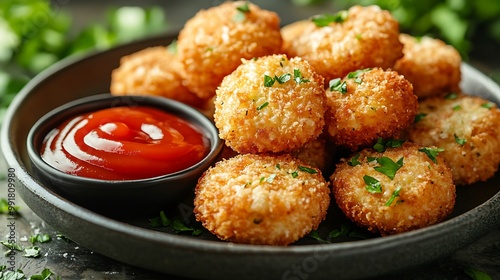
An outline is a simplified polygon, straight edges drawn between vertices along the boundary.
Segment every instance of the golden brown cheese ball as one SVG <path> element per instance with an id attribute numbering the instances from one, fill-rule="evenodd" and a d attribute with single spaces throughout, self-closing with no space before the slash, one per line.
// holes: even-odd
<path id="1" fill-rule="evenodd" d="M 272 55 L 250 60 L 246 60 L 232 73 L 224 78 L 216 94 L 214 119 L 221 139 L 225 140 L 227 145 L 240 153 L 286 152 L 294 150 L 315 139 L 321 134 L 324 125 L 325 97 L 323 86 L 323 78 L 317 74 L 305 60 L 298 58 L 289 59 L 284 55 Z"/>
<path id="2" fill-rule="evenodd" d="M 203 226 L 220 239 L 240 243 L 271 245 L 287 245 L 296 241 L 317 227 L 325 218 L 330 201 L 328 184 L 319 171 L 288 155 L 274 156 L 266 155 L 244 154 L 219 162 L 211 168 L 200 178 L 195 190 L 194 211 L 197 220 L 202 222 Z"/>
<path id="3" fill-rule="evenodd" d="M 305 162 L 310 165 L 315 167 L 319 169 L 324 173 L 332 167 L 332 163 L 336 148 L 327 138 L 327 136 L 322 134 L 316 139 L 306 144 L 301 148 L 297 150 L 290 152 L 293 156 Z"/>
<path id="4" fill-rule="evenodd" d="M 276 13 L 261 9 L 256 5 L 243 1 L 227 2 L 209 9 L 200 11 L 192 18 L 186 22 L 178 37 L 178 51 L 183 67 L 182 75 L 188 88 L 201 98 L 210 98 L 215 94 L 215 90 L 225 76 L 229 74 L 240 64 L 242 58 L 248 59 L 280 52 L 282 41 L 280 33 L 280 19 Z"/>
<path id="5" fill-rule="evenodd" d="M 319 74 L 323 76 L 327 81 L 331 79 L 344 76 L 348 73 L 358 69 L 373 67 L 391 68 L 397 60 L 403 56 L 402 50 L 403 46 L 399 39 L 399 24 L 389 12 L 376 6 L 363 7 L 359 6 L 353 6 L 347 11 L 342 11 L 330 17 L 331 22 L 326 18 L 319 27 L 316 23 L 299 23 L 287 30 L 284 26 L 285 41 L 284 46 L 284 52 L 290 56 L 299 56 L 309 61 Z M 316 22 L 320 22 L 320 19 L 324 19 L 325 15 L 311 18 Z M 300 32 L 303 35 L 297 36 Z"/>
<path id="6" fill-rule="evenodd" d="M 391 138 L 397 136 L 402 130 L 410 125 L 413 121 L 418 109 L 418 101 L 412 90 L 412 86 L 404 77 L 393 71 L 374 68 L 352 72 L 342 79 L 331 80 L 329 86 L 326 90 L 328 111 L 325 116 L 326 130 L 334 144 L 348 148 L 353 151 L 372 144 L 379 138 Z"/>
<path id="7" fill-rule="evenodd" d="M 403 50 L 404 56 L 395 63 L 394 69 L 401 74 L 413 84 L 414 92 L 419 98 L 423 98 L 431 96 L 459 90 L 459 83 L 461 79 L 461 57 L 459 53 L 456 49 L 440 40 L 424 36 L 419 39 L 406 34 L 400 34 L 400 39 L 404 46 Z"/>
<path id="8" fill-rule="evenodd" d="M 425 145 L 434 145 L 444 149 L 443 156 L 453 171 L 453 177 L 457 185 L 465 185 L 480 181 L 484 181 L 492 177 L 497 170 L 500 162 L 500 111 L 494 103 L 479 97 L 457 94 L 451 94 L 444 97 L 432 97 L 421 101 L 417 121 L 406 131 L 409 140 Z"/>
<path id="9" fill-rule="evenodd" d="M 454 207 L 456 194 L 451 171 L 439 153 L 435 156 L 429 156 L 421 149 L 436 150 L 432 147 L 425 147 L 412 143 L 404 143 L 401 147 L 390 148 L 380 153 L 372 149 L 364 149 L 350 158 L 341 160 L 331 178 L 333 193 L 337 204 L 348 218 L 357 224 L 373 232 L 377 232 L 384 236 L 400 233 L 429 226 L 445 219 L 452 211 Z"/>
<path id="10" fill-rule="evenodd" d="M 111 80 L 110 92 L 114 95 L 150 95 L 166 97 L 194 106 L 198 107 L 202 106 L 203 101 L 191 92 L 183 85 L 181 77 L 179 73 L 180 67 L 175 52 L 164 46 L 158 46 L 145 49 L 121 58 L 119 67 L 113 70 Z"/>

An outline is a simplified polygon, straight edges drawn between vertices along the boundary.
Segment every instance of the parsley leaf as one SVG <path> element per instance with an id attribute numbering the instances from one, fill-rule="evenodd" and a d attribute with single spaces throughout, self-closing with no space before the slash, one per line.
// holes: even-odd
<path id="1" fill-rule="evenodd" d="M 287 82 L 291 79 L 291 74 L 287 73 L 285 74 L 284 74 L 280 76 L 279 77 L 275 76 L 275 79 L 278 83 L 283 84 Z"/>
<path id="2" fill-rule="evenodd" d="M 303 78 L 301 73 L 300 70 L 301 69 L 294 69 L 294 81 L 298 84 L 303 83 L 310 82 L 310 80 Z"/>
<path id="3" fill-rule="evenodd" d="M 260 111 L 261 110 L 269 105 L 269 102 L 265 101 L 267 102 L 265 102 L 257 107 L 256 109 Z"/>
<path id="4" fill-rule="evenodd" d="M 445 99 L 452 100 L 456 99 L 458 98 L 458 94 L 453 92 L 445 96 Z"/>
<path id="5" fill-rule="evenodd" d="M 40 248 L 36 246 L 34 246 L 25 248 L 24 249 L 25 254 L 23 256 L 27 257 L 36 258 L 40 256 L 41 249 Z"/>
<path id="6" fill-rule="evenodd" d="M 348 15 L 348 11 L 343 10 L 333 14 L 323 14 L 314 16 L 311 20 L 312 20 L 314 24 L 318 27 L 323 27 L 327 26 L 331 23 L 342 23 L 347 19 Z"/>
<path id="7" fill-rule="evenodd" d="M 172 223 L 172 228 L 177 232 L 175 233 L 187 232 L 191 232 L 191 235 L 196 236 L 200 235 L 203 232 L 199 229 L 194 229 L 193 227 L 189 227 L 186 225 L 184 223 L 180 218 L 175 218 Z"/>
<path id="8" fill-rule="evenodd" d="M 339 92 L 343 94 L 347 93 L 347 85 L 345 81 L 341 82 L 343 81 L 339 78 L 337 78 L 330 80 L 329 85 L 330 92 L 331 91 L 335 91 Z"/>
<path id="9" fill-rule="evenodd" d="M 492 102 L 488 102 L 481 104 L 481 107 L 488 109 L 491 109 L 495 107 L 495 104 Z"/>
<path id="10" fill-rule="evenodd" d="M 442 152 L 445 150 L 442 148 L 431 148 L 425 147 L 418 150 L 419 151 L 425 153 L 433 162 L 437 164 L 437 160 L 436 158 L 440 152 Z"/>
<path id="11" fill-rule="evenodd" d="M 378 166 L 374 167 L 374 169 L 383 174 L 387 176 L 392 180 L 393 180 L 397 171 L 404 165 L 403 161 L 404 157 L 402 157 L 396 162 L 395 163 L 391 158 L 383 156 L 385 157 L 377 158 L 376 162 L 380 164 L 380 166 Z"/>
<path id="12" fill-rule="evenodd" d="M 459 138 L 456 134 L 454 134 L 454 138 L 456 143 L 462 146 L 466 144 L 467 140 L 468 139 L 463 138 Z"/>
<path id="13" fill-rule="evenodd" d="M 385 206 L 391 206 L 394 201 L 396 197 L 399 197 L 399 192 L 400 194 L 401 187 L 397 187 L 393 192 L 390 198 L 386 203 Z"/>
<path id="14" fill-rule="evenodd" d="M 365 73 L 373 69 L 371 68 L 365 68 L 367 69 L 362 69 L 351 72 L 347 75 L 348 80 L 349 79 L 353 79 L 354 78 L 355 83 L 360 84 L 362 83 L 362 78 L 361 74 Z"/>
<path id="15" fill-rule="evenodd" d="M 311 168 L 304 166 L 299 165 L 298 168 L 301 171 L 311 174 L 316 174 L 319 172 L 316 169 L 312 168 Z"/>
<path id="16" fill-rule="evenodd" d="M 382 138 L 378 138 L 377 141 L 377 143 L 372 147 L 378 152 L 383 152 L 388 148 L 395 148 L 403 146 L 401 145 L 407 140 L 397 139 L 390 139 L 386 140 Z"/>
<path id="17" fill-rule="evenodd" d="M 275 81 L 275 79 L 274 78 L 267 75 L 264 75 L 264 86 L 266 87 L 270 87 L 274 85 Z"/>
<path id="18" fill-rule="evenodd" d="M 476 280 L 492 280 L 492 277 L 488 275 L 488 274 L 484 272 L 471 267 L 468 267 L 464 269 L 464 272 L 473 279 Z"/>
<path id="19" fill-rule="evenodd" d="M 426 116 L 428 115 L 424 113 L 420 113 L 416 115 L 414 121 L 414 123 L 418 123 L 420 121 Z"/>
<path id="20" fill-rule="evenodd" d="M 359 159 L 360 154 L 358 153 L 352 157 L 347 163 L 349 166 L 356 166 L 361 164 L 358 159 Z"/>
<path id="21" fill-rule="evenodd" d="M 382 191 L 382 187 L 380 181 L 368 175 L 364 175 L 363 179 L 365 183 L 366 184 L 365 189 L 371 193 L 381 193 Z"/>
<path id="22" fill-rule="evenodd" d="M 329 243 L 328 241 L 320 237 L 318 232 L 316 230 L 312 230 L 308 235 L 308 237 L 312 238 L 320 242 L 321 243 Z"/>
<path id="23" fill-rule="evenodd" d="M 35 234 L 35 235 L 30 236 L 30 241 L 33 245 L 34 244 L 37 242 L 41 243 L 45 243 L 51 241 L 51 238 L 49 234 L 42 234 L 44 235 L 39 234 Z"/>

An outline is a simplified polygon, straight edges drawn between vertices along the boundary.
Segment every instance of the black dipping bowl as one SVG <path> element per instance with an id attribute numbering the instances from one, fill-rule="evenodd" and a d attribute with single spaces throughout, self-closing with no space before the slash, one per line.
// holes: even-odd
<path id="1" fill-rule="evenodd" d="M 219 138 L 217 129 L 212 122 L 199 111 L 182 103 L 167 98 L 148 96 L 113 96 L 109 94 L 102 94 L 79 99 L 65 104 L 52 110 L 37 121 L 28 133 L 27 142 L 27 151 L 35 174 L 43 183 L 53 186 L 69 198 L 82 204 L 100 208 L 113 208 L 117 210 L 130 209 L 161 209 L 182 200 L 192 190 L 201 174 L 211 165 L 215 162 L 222 149 L 222 142 Z M 150 178 L 131 180 L 106 180 L 89 178 L 68 174 L 53 167 L 42 159 L 40 153 L 42 143 L 48 132 L 70 118 L 86 113 L 119 106 L 146 106 L 153 107 L 177 116 L 196 126 L 209 141 L 209 152 L 201 161 L 188 168 L 172 173 Z"/>

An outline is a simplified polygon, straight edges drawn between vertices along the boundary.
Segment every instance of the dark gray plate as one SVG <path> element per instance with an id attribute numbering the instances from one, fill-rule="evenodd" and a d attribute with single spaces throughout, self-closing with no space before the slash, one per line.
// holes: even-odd
<path id="1" fill-rule="evenodd" d="M 311 238 L 306 237 L 295 244 L 285 247 L 244 245 L 221 242 L 205 231 L 199 238 L 176 234 L 166 229 L 151 229 L 148 221 L 154 214 L 138 212 L 135 216 L 123 216 L 118 213 L 104 212 L 93 209 L 91 205 L 82 206 L 64 197 L 49 185 L 42 185 L 38 179 L 33 177 L 25 145 L 29 129 L 45 113 L 62 104 L 81 97 L 108 92 L 111 71 L 118 66 L 120 57 L 146 47 L 169 43 L 175 36 L 164 36 L 134 43 L 84 57 L 65 60 L 35 78 L 18 94 L 8 111 L 1 132 L 2 150 L 9 166 L 16 170 L 17 179 L 16 188 L 23 199 L 32 210 L 53 227 L 74 241 L 94 251 L 126 263 L 155 271 L 195 278 L 226 279 L 341 279 L 376 276 L 404 269 L 443 257 L 476 240 L 500 224 L 500 175 L 486 182 L 458 189 L 456 208 L 448 220 L 436 225 L 406 233 L 383 238 L 372 236 L 368 239 L 341 239 L 329 244 L 321 244 Z M 500 87 L 471 66 L 464 64 L 462 89 L 469 94 L 479 95 L 500 104 Z M 328 232 L 346 222 L 336 207 L 332 205 L 327 219 L 319 229 L 320 235 L 325 238 Z M 194 226 L 199 227 L 193 220 L 190 211 L 192 207 L 191 198 L 187 199 L 168 210 L 168 214 L 178 212 Z"/>

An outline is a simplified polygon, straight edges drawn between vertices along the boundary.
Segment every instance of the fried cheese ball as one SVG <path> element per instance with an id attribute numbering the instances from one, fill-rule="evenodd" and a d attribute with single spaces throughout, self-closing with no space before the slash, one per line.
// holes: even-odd
<path id="1" fill-rule="evenodd" d="M 182 76 L 187 87 L 198 96 L 205 99 L 213 96 L 217 87 L 225 76 L 229 74 L 240 64 L 242 58 L 249 59 L 281 52 L 282 41 L 280 30 L 280 18 L 276 13 L 262 9 L 251 3 L 243 1 L 236 2 L 227 2 L 209 9 L 200 11 L 192 18 L 186 22 L 178 37 L 178 53 L 183 66 Z"/>
<path id="2" fill-rule="evenodd" d="M 325 218 L 330 201 L 328 184 L 319 171 L 288 155 L 271 156 L 267 155 L 245 154 L 221 161 L 205 172 L 199 180 L 195 190 L 194 211 L 196 219 L 202 223 L 205 228 L 222 240 L 241 243 L 268 245 L 287 245 L 296 241 L 317 227 Z"/>
<path id="3" fill-rule="evenodd" d="M 288 152 L 300 148 L 307 143 L 317 138 L 322 132 L 324 124 L 325 100 L 323 78 L 317 74 L 307 62 L 300 58 L 293 58 L 289 59 L 284 55 L 273 55 L 245 61 L 230 75 L 226 76 L 216 92 L 214 121 L 219 131 L 220 138 L 226 141 L 226 144 L 239 153 L 245 153 Z"/>
<path id="4" fill-rule="evenodd" d="M 408 142 L 397 148 L 387 148 L 386 152 L 379 153 L 372 149 L 365 149 L 348 159 L 344 159 L 336 165 L 336 169 L 330 178 L 332 185 L 332 190 L 337 204 L 346 216 L 357 224 L 383 236 L 395 234 L 425 227 L 439 222 L 446 218 L 453 211 L 456 195 L 451 170 L 440 155 L 432 157 L 420 150 L 424 147 Z M 433 146 L 425 149 L 434 149 Z M 389 176 L 393 176 L 392 180 Z"/>
<path id="5" fill-rule="evenodd" d="M 327 101 L 327 111 L 325 115 L 326 131 L 334 144 L 345 147 L 353 151 L 372 144 L 379 138 L 392 138 L 397 136 L 401 131 L 412 123 L 418 110 L 418 103 L 417 98 L 413 93 L 412 86 L 405 78 L 394 71 L 377 68 L 371 69 L 370 68 L 349 73 L 344 79 L 335 79 L 330 81 L 330 87 L 326 89 Z"/>
<path id="6" fill-rule="evenodd" d="M 415 95 L 421 98 L 437 95 L 449 92 L 454 92 L 459 90 L 459 83 L 461 79 L 461 57 L 458 51 L 453 47 L 440 40 L 425 36 L 419 39 L 406 34 L 400 34 L 400 40 L 404 45 L 403 51 L 404 56 L 395 63 L 394 70 L 405 76 L 413 85 Z"/>
<path id="7" fill-rule="evenodd" d="M 310 165 L 319 169 L 324 173 L 332 167 L 332 161 L 335 154 L 335 146 L 328 141 L 327 136 L 322 134 L 316 139 L 306 144 L 301 148 L 297 150 L 290 152 L 293 156 L 305 162 Z"/>
<path id="8" fill-rule="evenodd" d="M 445 150 L 441 153 L 453 171 L 453 179 L 457 185 L 466 185 L 480 181 L 484 181 L 494 176 L 500 163 L 500 111 L 494 103 L 479 97 L 460 94 L 451 94 L 444 97 L 432 97 L 421 101 L 417 121 L 405 131 L 409 140 L 425 145 L 435 145 Z"/>
<path id="9" fill-rule="evenodd" d="M 303 22 L 291 27 L 284 27 L 284 52 L 291 57 L 298 56 L 307 60 L 327 81 L 338 77 L 342 77 L 349 73 L 358 69 L 373 67 L 380 67 L 386 69 L 392 67 L 396 61 L 403 56 L 402 50 L 403 46 L 399 39 L 399 23 L 389 12 L 376 6 L 363 7 L 359 6 L 353 6 L 347 11 L 340 11 L 329 19 L 321 20 L 325 15 L 312 18 L 309 24 Z"/>
<path id="10" fill-rule="evenodd" d="M 203 101 L 187 89 L 183 84 L 181 76 L 179 75 L 180 65 L 177 59 L 175 52 L 164 46 L 157 46 L 144 49 L 121 58 L 119 67 L 112 71 L 110 91 L 114 95 L 150 95 L 166 97 L 197 107 L 202 106 Z"/>

